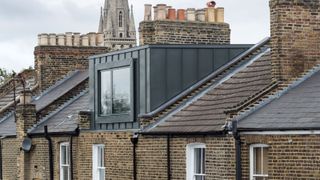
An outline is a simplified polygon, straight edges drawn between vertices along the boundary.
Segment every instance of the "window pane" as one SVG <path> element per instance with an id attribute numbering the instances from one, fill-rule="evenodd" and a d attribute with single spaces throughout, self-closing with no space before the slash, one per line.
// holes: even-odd
<path id="1" fill-rule="evenodd" d="M 194 151 L 194 156 L 195 160 L 194 158 L 195 168 L 195 174 L 201 174 L 201 149 L 199 148 L 195 148 Z"/>
<path id="2" fill-rule="evenodd" d="M 263 148 L 263 174 L 268 174 L 268 148 Z"/>
<path id="3" fill-rule="evenodd" d="M 102 115 L 108 115 L 112 113 L 111 108 L 112 97 L 111 84 L 111 71 L 101 71 L 100 76 L 100 86 L 101 90 L 100 95 L 101 100 L 100 113 Z"/>
<path id="4" fill-rule="evenodd" d="M 130 112 L 130 68 L 125 68 L 121 69 L 118 69 L 113 71 L 113 101 L 112 108 L 113 106 L 112 112 L 113 114 L 117 114 L 126 113 Z"/>
<path id="5" fill-rule="evenodd" d="M 98 147 L 98 167 L 104 167 L 104 148 L 102 147 Z"/>
<path id="6" fill-rule="evenodd" d="M 254 166 L 255 164 L 254 170 L 254 174 L 262 174 L 262 160 L 261 162 L 262 157 L 261 152 L 261 148 L 254 148 L 254 162 L 255 160 Z"/>
<path id="7" fill-rule="evenodd" d="M 61 146 L 61 162 L 62 160 L 61 164 L 67 164 L 67 160 L 65 159 L 67 159 L 66 154 L 67 151 L 66 146 Z"/>
<path id="8" fill-rule="evenodd" d="M 195 175 L 195 180 L 205 180 L 205 177 L 201 175 Z"/>
<path id="9" fill-rule="evenodd" d="M 105 170 L 103 169 L 99 169 L 99 180 L 105 180 Z"/>
<path id="10" fill-rule="evenodd" d="M 67 170 L 69 170 L 68 166 L 63 166 L 62 169 L 62 176 L 63 180 L 68 180 L 69 178 L 69 171 Z"/>

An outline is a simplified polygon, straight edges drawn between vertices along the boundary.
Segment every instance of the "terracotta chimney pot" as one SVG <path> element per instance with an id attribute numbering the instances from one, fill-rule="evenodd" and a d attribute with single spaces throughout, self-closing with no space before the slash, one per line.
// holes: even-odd
<path id="1" fill-rule="evenodd" d="M 178 9 L 178 19 L 179 21 L 183 21 L 186 20 L 186 15 L 185 14 L 186 10 L 184 9 Z"/>
<path id="2" fill-rule="evenodd" d="M 168 9 L 168 19 L 171 20 L 176 20 L 177 19 L 176 14 L 176 9 L 174 9 L 170 8 L 172 9 Z"/>

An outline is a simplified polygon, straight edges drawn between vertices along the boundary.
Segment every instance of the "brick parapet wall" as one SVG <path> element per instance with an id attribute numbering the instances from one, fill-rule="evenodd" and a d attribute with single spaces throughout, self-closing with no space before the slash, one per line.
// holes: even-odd
<path id="1" fill-rule="evenodd" d="M 305 71 L 312 68 L 312 67 L 320 62 L 320 7 L 320 0 L 299 0 L 295 1 L 289 0 L 270 0 L 271 18 L 271 46 L 273 71 L 273 75 L 277 80 L 288 81 L 300 76 Z"/>
<path id="2" fill-rule="evenodd" d="M 229 24 L 225 23 L 216 23 L 177 21 L 144 21 L 140 23 L 139 31 L 140 37 L 140 45 L 157 44 L 218 44 L 230 44 L 230 31 Z"/>
<path id="3" fill-rule="evenodd" d="M 108 52 L 110 50 L 106 47 L 79 47 L 57 46 L 37 46 L 34 51 L 35 59 L 35 67 L 39 84 L 40 90 L 43 91 L 49 87 L 53 85 L 59 80 L 61 79 L 69 73 L 76 70 L 88 70 L 88 57 L 94 55 Z"/>
<path id="4" fill-rule="evenodd" d="M 320 135 L 243 135 L 242 140 L 243 143 L 242 148 L 242 159 L 243 175 L 243 179 L 249 179 L 249 173 L 250 175 L 249 166 L 249 151 L 250 145 L 255 144 L 264 144 L 269 145 L 269 159 L 268 163 L 269 167 L 268 175 L 269 175 L 268 179 L 295 179 L 299 178 L 308 179 L 320 179 L 320 159 L 317 157 L 320 157 Z"/>

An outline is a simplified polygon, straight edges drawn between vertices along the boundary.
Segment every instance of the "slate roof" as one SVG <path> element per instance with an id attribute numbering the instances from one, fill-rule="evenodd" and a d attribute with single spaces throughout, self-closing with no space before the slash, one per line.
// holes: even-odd
<path id="1" fill-rule="evenodd" d="M 305 130 L 320 129 L 320 71 L 317 72 L 297 86 L 289 90 L 278 98 L 276 98 L 261 108 L 255 111 L 248 116 L 241 119 L 238 124 L 238 129 L 243 130 Z"/>
<path id="2" fill-rule="evenodd" d="M 68 102 L 67 102 L 56 111 L 51 114 L 46 118 L 40 121 L 36 127 L 30 130 L 29 134 L 33 134 L 44 133 L 44 126 L 48 126 L 48 131 L 51 133 L 67 132 L 71 132 L 75 130 L 77 128 L 77 124 L 78 114 L 81 111 L 88 111 L 89 109 L 89 95 L 88 91 L 86 91 L 81 94 Z"/>
<path id="3" fill-rule="evenodd" d="M 49 105 L 63 95 L 67 93 L 79 84 L 88 78 L 88 71 L 76 71 L 70 75 L 59 82 L 55 85 L 50 88 L 40 96 L 33 101 L 32 103 L 36 104 L 36 107 L 37 111 L 41 110 Z"/>
<path id="4" fill-rule="evenodd" d="M 4 118 L 0 121 L 0 137 L 11 136 L 15 136 L 16 134 L 16 130 L 15 119 L 13 114 L 10 114 L 10 115 Z"/>
<path id="5" fill-rule="evenodd" d="M 78 107 L 74 107 L 74 105 L 67 102 L 63 105 L 59 107 L 56 111 L 50 113 L 50 115 L 51 119 L 44 119 L 49 122 L 48 127 L 49 131 L 58 132 L 68 131 L 73 131 L 76 127 L 77 114 L 78 114 L 80 110 L 88 110 L 88 102 L 87 93 L 85 95 L 81 95 L 70 101 L 75 101 L 80 104 Z M 75 87 L 84 81 L 88 78 L 88 71 L 76 71 L 65 77 L 65 78 L 58 82 L 31 102 L 36 105 L 37 112 L 41 110 L 46 107 L 65 94 L 71 91 Z M 9 114 L 9 115 L 0 119 L 0 136 L 9 136 L 16 135 L 16 125 L 15 120 L 13 114 Z M 60 122 L 62 124 L 54 124 L 60 121 L 54 118 L 58 117 L 63 119 L 67 113 L 68 119 Z M 51 117 L 53 114 L 58 113 L 56 112 L 63 113 L 59 116 Z M 72 107 L 64 107 L 68 105 Z M 87 101 L 86 104 L 82 101 Z M 74 111 L 71 113 L 67 111 Z M 39 132 L 35 130 L 36 134 Z M 40 120 L 41 122 L 45 120 Z"/>
<path id="6" fill-rule="evenodd" d="M 259 91 L 267 86 L 272 82 L 270 54 L 269 51 L 261 57 L 250 62 L 238 68 L 232 73 L 225 76 L 221 81 L 214 84 L 203 93 L 199 95 L 189 102 L 161 120 L 156 125 L 144 131 L 147 133 L 191 133 L 198 132 L 196 133 L 215 132 L 222 131 L 226 121 L 226 115 L 224 111 L 233 106 L 245 100 L 251 95 Z"/>

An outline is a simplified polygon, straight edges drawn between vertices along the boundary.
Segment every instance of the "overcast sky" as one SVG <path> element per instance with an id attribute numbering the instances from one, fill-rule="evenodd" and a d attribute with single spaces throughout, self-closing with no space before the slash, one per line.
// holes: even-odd
<path id="1" fill-rule="evenodd" d="M 79 32 L 84 33 L 97 31 L 98 27 L 100 8 L 103 4 L 105 0 L 0 0 L 0 67 L 10 70 L 21 71 L 21 69 L 26 68 L 33 65 L 34 58 L 33 53 L 34 48 L 37 42 L 37 34 L 44 33 L 52 33 Z M 231 42 L 237 44 L 256 43 L 265 37 L 269 35 L 269 11 L 268 0 L 216 0 L 218 6 L 225 8 L 225 21 L 231 25 Z M 154 4 L 165 3 L 176 8 L 204 8 L 207 0 L 129 0 L 129 3 L 134 5 L 135 20 L 138 28 L 138 23 L 143 20 L 143 14 L 144 4 Z"/>

